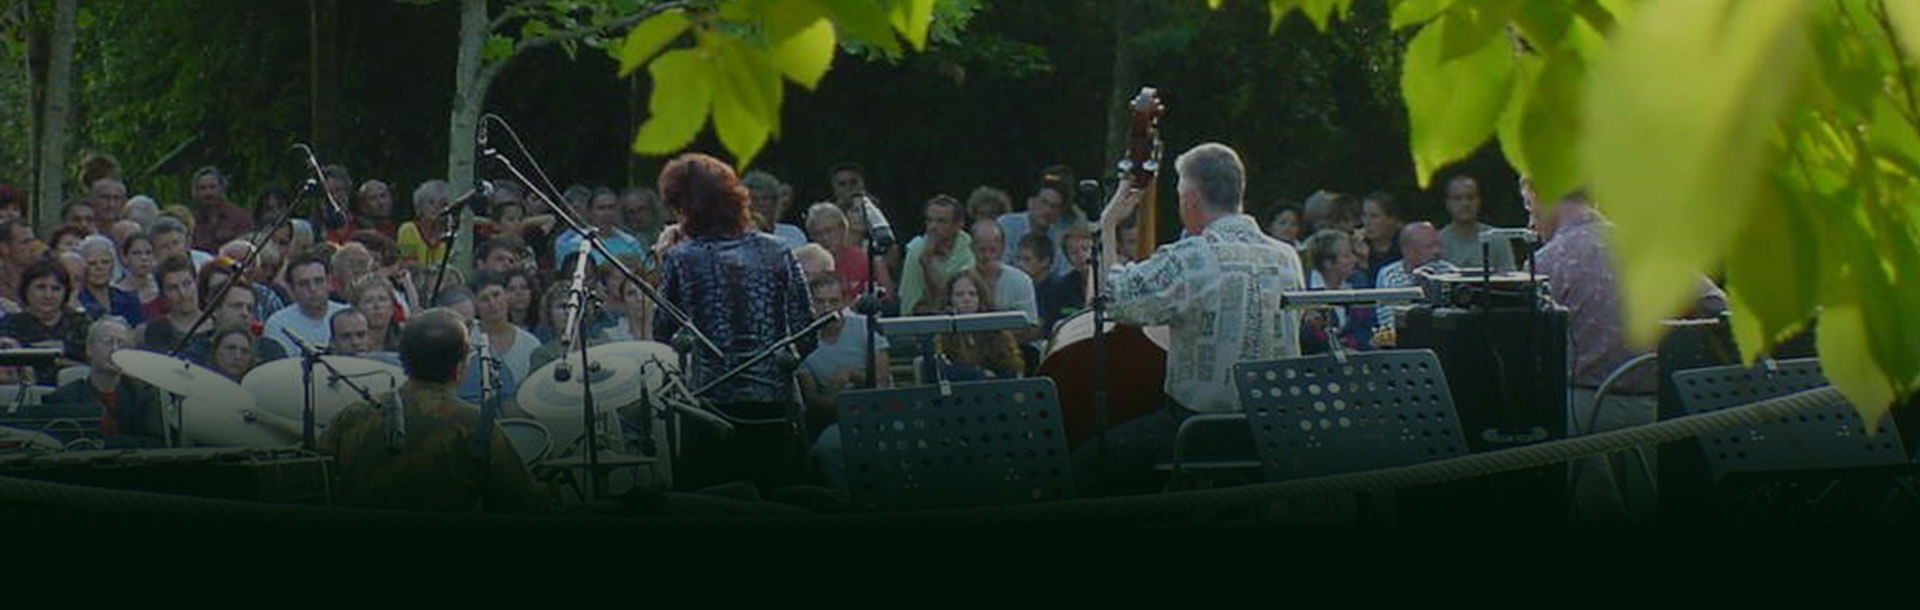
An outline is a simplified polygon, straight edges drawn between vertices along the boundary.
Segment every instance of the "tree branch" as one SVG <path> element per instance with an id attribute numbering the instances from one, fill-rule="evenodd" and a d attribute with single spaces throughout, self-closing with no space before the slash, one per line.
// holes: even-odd
<path id="1" fill-rule="evenodd" d="M 514 4 L 505 10 L 497 17 L 488 22 L 487 31 L 491 33 L 500 29 L 508 22 L 513 20 L 531 15 L 533 11 L 527 8 L 525 4 Z"/>
<path id="2" fill-rule="evenodd" d="M 501 60 L 501 64 L 526 51 L 567 41 L 578 40 L 593 35 L 606 33 L 630 27 L 640 21 L 659 13 L 676 8 L 685 8 L 688 3 L 675 1 L 662 3 L 640 12 L 617 19 L 596 27 L 565 30 L 552 34 L 522 41 L 516 45 L 508 58 Z"/>
<path id="3" fill-rule="evenodd" d="M 1904 110 L 1905 117 L 1915 130 L 1920 132 L 1920 105 L 1916 101 L 1912 75 L 1907 65 L 1906 57 L 1903 53 L 1897 35 L 1893 30 L 1883 0 L 1874 4 L 1874 15 L 1886 38 L 1898 70 L 1898 74 L 1906 95 L 1906 104 L 1902 106 L 1895 100 L 1895 106 Z"/>

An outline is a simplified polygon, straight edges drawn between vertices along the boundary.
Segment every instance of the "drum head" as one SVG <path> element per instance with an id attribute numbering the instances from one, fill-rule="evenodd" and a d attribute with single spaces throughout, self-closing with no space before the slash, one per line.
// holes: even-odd
<path id="1" fill-rule="evenodd" d="M 255 408 L 253 397 L 241 394 L 221 399 L 188 398 L 179 405 L 183 426 L 182 435 L 191 445 L 206 446 L 262 447 L 276 447 L 289 445 L 298 442 L 298 438 L 258 421 L 264 414 L 256 415 L 255 421 L 249 421 L 246 412 Z"/>
<path id="2" fill-rule="evenodd" d="M 551 437 L 547 427 L 536 420 L 517 418 L 497 420 L 509 443 L 525 464 L 531 466 L 543 460 L 551 450 Z"/>
<path id="3" fill-rule="evenodd" d="M 112 353 L 112 361 L 127 375 L 146 382 L 167 392 L 187 397 L 236 402 L 238 396 L 247 394 L 239 384 L 218 372 L 182 359 L 144 350 L 122 349 Z"/>
<path id="4" fill-rule="evenodd" d="M 298 421 L 302 420 L 304 405 L 302 363 L 297 356 L 272 361 L 258 366 L 244 378 L 241 385 L 263 409 L 283 418 Z M 323 360 L 377 398 L 390 393 L 407 379 L 400 367 L 375 360 L 338 356 L 322 356 Z M 364 401 L 361 396 L 324 366 L 315 365 L 313 402 L 317 427 L 325 427 L 343 408 Z"/>

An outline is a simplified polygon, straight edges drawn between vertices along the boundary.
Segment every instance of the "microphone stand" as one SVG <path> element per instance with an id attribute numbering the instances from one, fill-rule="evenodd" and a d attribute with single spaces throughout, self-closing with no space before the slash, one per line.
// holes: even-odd
<path id="1" fill-rule="evenodd" d="M 1089 298 L 1094 325 L 1093 358 L 1094 373 L 1093 378 L 1094 387 L 1092 397 L 1098 442 L 1097 459 L 1103 466 L 1107 464 L 1107 433 L 1109 426 L 1109 374 L 1106 330 L 1108 297 L 1104 289 L 1104 271 L 1101 267 L 1104 253 L 1103 236 L 1096 235 L 1093 241 L 1092 259 L 1089 270 L 1091 287 Z"/>
<path id="2" fill-rule="evenodd" d="M 878 316 L 880 308 L 880 299 L 878 291 L 875 258 L 883 255 L 882 247 L 878 243 L 871 225 L 871 218 L 862 224 L 867 226 L 865 241 L 867 275 L 865 288 L 855 307 L 857 313 L 861 314 L 865 320 L 867 388 L 879 389 L 877 356 Z"/>
<path id="3" fill-rule="evenodd" d="M 473 347 L 480 366 L 481 420 L 474 436 L 473 456 L 484 464 L 490 460 L 492 429 L 497 416 L 501 381 L 497 372 L 498 362 L 492 355 L 490 344 L 484 324 L 476 318 L 473 323 L 475 339 Z"/>
<path id="4" fill-rule="evenodd" d="M 377 404 L 370 392 L 353 381 L 351 377 L 342 373 L 329 362 L 323 359 L 327 350 L 317 349 L 289 329 L 282 328 L 282 332 L 290 339 L 301 353 L 303 393 L 302 426 L 302 437 L 303 447 L 308 450 L 315 450 L 317 446 L 316 437 L 316 415 L 314 405 L 314 369 L 316 364 L 327 369 L 329 383 L 342 382 L 369 404 Z"/>
<path id="5" fill-rule="evenodd" d="M 601 494 L 604 474 L 599 467 L 599 450 L 597 405 L 592 390 L 594 366 L 589 360 L 585 321 L 589 300 L 585 284 L 587 267 L 592 241 L 598 235 L 591 229 L 579 232 L 582 236 L 568 290 L 570 303 L 567 321 L 560 335 L 563 346 L 560 355 L 563 364 L 573 346 L 565 345 L 569 342 L 576 344 L 581 358 L 580 382 L 582 386 L 583 428 L 585 435 L 590 496 L 597 499 Z"/>
<path id="6" fill-rule="evenodd" d="M 832 322 L 840 319 L 840 312 L 830 312 L 817 318 L 794 334 L 787 336 L 747 358 L 738 365 L 708 381 L 693 392 L 694 397 L 704 395 L 730 379 L 740 376 L 753 366 L 804 338 L 816 333 Z"/>
<path id="7" fill-rule="evenodd" d="M 278 217 L 264 230 L 257 234 L 247 255 L 238 262 L 233 272 L 212 295 L 209 302 L 201 304 L 201 312 L 190 327 L 176 339 L 166 352 L 168 356 L 178 357 L 192 336 L 199 331 L 217 308 L 231 288 L 252 268 L 254 261 L 263 249 L 261 243 L 269 239 L 279 226 L 288 222 L 292 213 L 304 199 L 309 190 L 321 188 L 321 183 L 309 178 L 295 195 L 294 201 L 280 210 Z"/>
<path id="8" fill-rule="evenodd" d="M 432 304 L 438 297 L 451 255 L 451 247 L 458 234 L 458 223 L 457 219 L 450 223 L 444 215 L 440 217 L 440 222 L 445 225 L 445 229 L 440 234 L 439 245 L 442 252 L 441 260 L 437 264 L 432 291 L 424 297 L 428 305 Z"/>
<path id="9" fill-rule="evenodd" d="M 577 218 L 568 210 L 538 188 L 534 188 L 534 183 L 509 160 L 494 150 L 490 149 L 483 153 L 499 162 L 535 195 L 534 199 L 543 202 L 554 215 L 572 230 L 582 236 L 583 242 L 626 279 L 640 288 L 645 296 L 675 321 L 678 326 L 691 334 L 692 347 L 698 347 L 717 358 L 725 360 L 727 356 L 707 337 L 695 327 L 690 316 L 659 293 L 657 288 L 644 280 L 605 246 L 601 237 L 595 232 L 589 229 L 590 225 Z"/>

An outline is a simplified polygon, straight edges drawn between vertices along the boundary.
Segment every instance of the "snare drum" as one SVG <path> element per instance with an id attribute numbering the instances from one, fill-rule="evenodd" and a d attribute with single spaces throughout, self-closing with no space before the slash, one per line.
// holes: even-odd
<path id="1" fill-rule="evenodd" d="M 520 418 L 509 418 L 496 420 L 509 443 L 527 466 L 532 466 L 545 459 L 552 448 L 552 436 L 547 426 L 536 420 Z"/>

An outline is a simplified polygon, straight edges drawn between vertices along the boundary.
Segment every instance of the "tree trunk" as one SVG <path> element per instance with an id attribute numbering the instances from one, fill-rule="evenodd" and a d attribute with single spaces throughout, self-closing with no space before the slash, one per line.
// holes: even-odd
<path id="1" fill-rule="evenodd" d="M 76 31 L 77 0 L 56 0 L 48 45 L 44 96 L 40 100 L 40 112 L 35 123 L 33 194 L 37 226 L 47 227 L 58 221 L 65 185 L 64 179 L 72 111 L 73 76 L 73 59 Z"/>
<path id="2" fill-rule="evenodd" d="M 451 105 L 447 173 L 450 191 L 456 194 L 464 191 L 473 182 L 475 174 L 474 160 L 476 127 L 485 104 L 486 93 L 492 79 L 490 75 L 483 75 L 483 50 L 490 31 L 486 0 L 462 0 L 460 7 L 460 28 L 454 93 Z M 473 215 L 464 211 L 459 214 L 460 227 L 454 246 L 454 264 L 464 266 L 471 260 L 473 224 Z"/>

